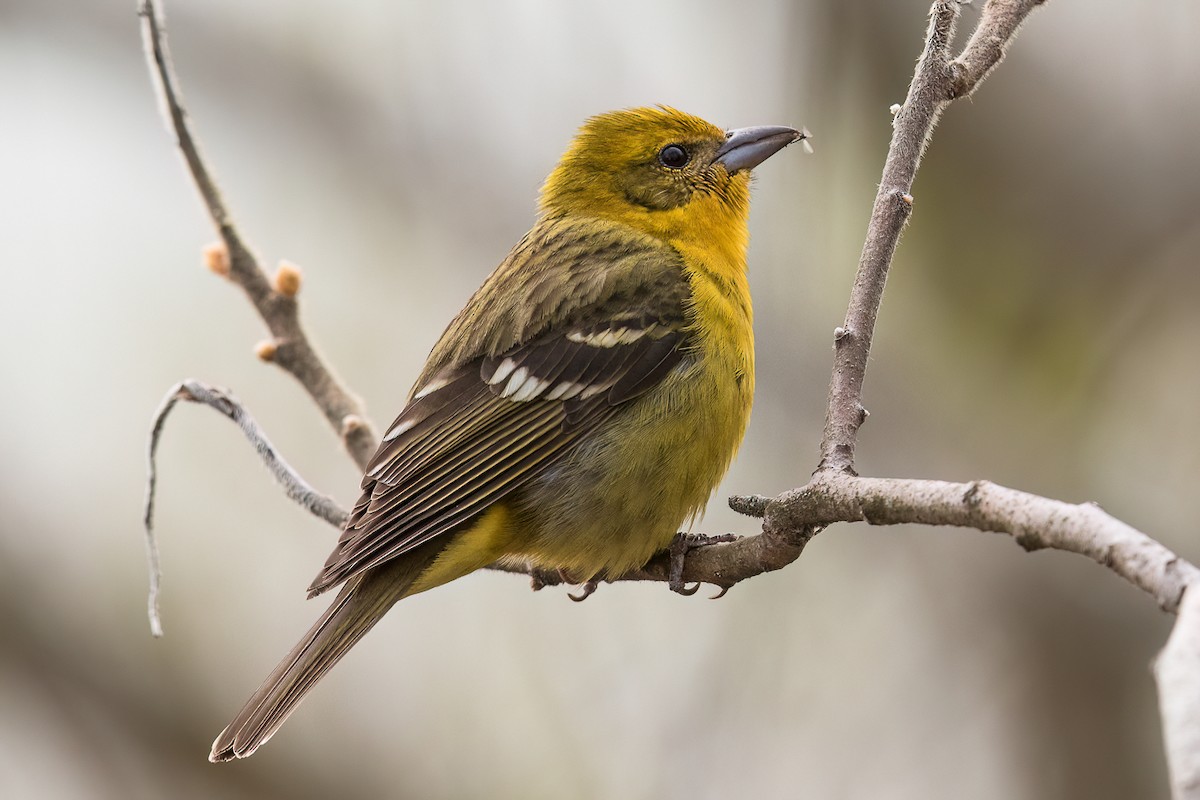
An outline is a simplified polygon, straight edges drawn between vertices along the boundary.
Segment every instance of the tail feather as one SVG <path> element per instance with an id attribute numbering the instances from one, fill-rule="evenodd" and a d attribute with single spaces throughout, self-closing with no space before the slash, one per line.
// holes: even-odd
<path id="1" fill-rule="evenodd" d="M 249 756 L 269 740 L 313 687 L 375 624 L 395 603 L 406 595 L 414 582 L 441 550 L 441 546 L 420 548 L 401 558 L 362 573 L 346 584 L 333 602 L 308 632 L 265 680 L 233 720 L 215 739 L 209 761 L 218 762 Z"/>

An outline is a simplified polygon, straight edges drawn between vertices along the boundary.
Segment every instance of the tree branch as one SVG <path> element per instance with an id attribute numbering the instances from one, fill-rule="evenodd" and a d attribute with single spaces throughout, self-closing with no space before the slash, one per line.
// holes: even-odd
<path id="1" fill-rule="evenodd" d="M 1145 534 L 1107 514 L 1094 503 L 1074 505 L 980 481 L 960 483 L 926 480 L 857 477 L 832 471 L 819 472 L 808 485 L 765 502 L 761 507 L 770 526 L 798 532 L 814 525 L 859 521 L 874 525 L 913 524 L 966 527 L 982 531 L 1010 534 L 1027 552 L 1047 548 L 1081 554 L 1105 566 L 1154 598 L 1163 610 L 1175 613 L 1186 588 L 1200 580 L 1200 571 Z"/>
<path id="2" fill-rule="evenodd" d="M 971 94 L 1003 59 L 1019 27 L 1040 0 L 987 0 L 972 36 L 956 58 L 950 52 L 960 12 L 960 0 L 934 0 L 925 41 L 905 102 L 895 110 L 892 139 L 874 204 L 844 323 L 834 331 L 834 360 L 818 468 L 807 485 L 774 498 L 736 496 L 729 501 L 734 510 L 763 518 L 761 534 L 692 551 L 683 568 L 683 580 L 717 585 L 723 592 L 740 581 L 787 566 L 798 558 L 811 537 L 833 522 L 865 521 L 875 525 L 911 523 L 958 526 L 1009 534 L 1027 550 L 1050 548 L 1086 555 L 1149 594 L 1164 610 L 1178 614 L 1174 632 L 1155 666 L 1175 800 L 1200 800 L 1200 591 L 1187 591 L 1200 583 L 1200 570 L 1149 537 L 1090 504 L 1072 505 L 979 481 L 970 484 L 857 477 L 854 458 L 859 428 L 868 416 L 861 398 L 872 339 L 891 261 L 913 206 L 912 185 L 935 124 L 951 101 Z M 165 45 L 165 36 L 154 0 L 143 0 L 140 7 L 146 48 L 172 131 L 224 245 L 214 256 L 219 268 L 244 290 L 275 338 L 259 348 L 260 357 L 274 361 L 301 381 L 341 437 L 354 460 L 364 468 L 378 442 L 356 399 L 340 385 L 316 354 L 300 326 L 295 296 L 299 274 L 281 269 L 270 282 L 239 235 L 190 134 Z M 152 573 L 151 616 L 155 624 L 158 565 L 151 527 L 155 481 L 153 458 L 165 416 L 179 399 L 204 401 L 238 423 L 290 495 L 338 528 L 346 512 L 315 492 L 279 458 L 255 423 L 230 396 L 189 381 L 171 391 L 155 419 L 151 439 L 146 521 Z M 662 552 L 642 568 L 613 579 L 668 581 L 672 577 L 669 555 Z M 509 565 L 492 568 L 531 575 L 535 588 L 563 582 L 560 574 Z"/>
<path id="3" fill-rule="evenodd" d="M 988 0 L 982 18 L 965 46 L 961 55 L 950 64 L 950 100 L 968 96 L 1006 56 L 1008 48 L 1022 24 L 1034 7 L 1044 4 L 1045 0 L 1025 0 L 1002 2 Z"/>
<path id="4" fill-rule="evenodd" d="M 1200 591 L 1194 589 L 1185 594 L 1178 610 L 1178 617 L 1166 645 L 1156 660 L 1154 670 L 1159 692 L 1159 702 L 1173 799 L 1178 800 L 1197 800 L 1200 796 Z"/>
<path id="5" fill-rule="evenodd" d="M 980 481 L 961 483 L 915 479 L 867 478 L 825 469 L 817 472 L 807 485 L 774 498 L 756 496 L 731 498 L 730 506 L 740 513 L 764 518 L 762 534 L 693 550 L 685 562 L 683 576 L 688 583 L 707 583 L 727 589 L 746 579 L 783 568 L 797 559 L 812 536 L 835 522 L 865 522 L 872 525 L 918 524 L 962 527 L 1007 534 L 1026 550 L 1053 549 L 1081 554 L 1108 568 L 1151 596 L 1165 612 L 1176 612 L 1187 587 L 1200 581 L 1200 570 L 1145 534 L 1107 514 L 1094 503 L 1074 505 Z M 332 499 L 316 491 L 281 457 L 248 411 L 229 392 L 189 379 L 170 389 L 155 415 L 148 447 L 148 479 L 144 518 L 153 571 L 158 558 L 152 528 L 156 485 L 156 452 L 167 417 L 180 400 L 208 405 L 237 424 L 289 498 L 339 530 L 349 514 Z M 663 551 L 643 567 L 612 579 L 616 581 L 669 581 L 670 553 Z M 557 573 L 511 565 L 494 565 L 492 569 L 531 575 L 537 588 L 564 583 Z M 151 620 L 157 619 L 155 598 L 158 583 L 152 574 Z"/>
<path id="6" fill-rule="evenodd" d="M 224 251 L 212 255 L 229 279 L 243 289 L 271 333 L 272 341 L 258 352 L 294 376 L 308 392 L 339 436 L 353 459 L 363 470 L 378 445 L 378 440 L 362 409 L 362 403 L 342 385 L 317 354 L 300 324 L 296 294 L 299 289 L 299 273 L 283 265 L 271 282 L 238 231 L 188 126 L 187 115 L 180 98 L 157 0 L 142 0 L 139 6 L 145 50 L 157 88 L 164 114 L 210 217 L 220 236 Z"/>
<path id="7" fill-rule="evenodd" d="M 858 429 L 866 415 L 860 399 L 870 345 L 891 259 L 912 206 L 911 187 L 922 153 L 939 114 L 952 99 L 950 46 L 960 11 L 959 0 L 934 1 L 925 42 L 904 106 L 895 114 L 894 131 L 844 325 L 835 334 L 835 359 L 818 475 L 827 470 L 853 473 L 853 455 Z M 260 357 L 279 363 L 298 377 L 346 441 L 354 460 L 363 468 L 376 446 L 376 438 L 352 397 L 334 381 L 300 329 L 293 291 L 278 291 L 286 281 L 277 279 L 272 289 L 250 251 L 242 242 L 189 131 L 165 45 L 165 35 L 154 0 L 143 0 L 140 7 L 147 52 L 174 133 L 229 255 L 229 276 L 242 286 L 273 333 L 286 329 L 287 334 L 258 348 Z M 827 520 L 784 527 L 768 508 L 761 535 L 697 550 L 690 554 L 684 576 L 689 581 L 704 580 L 726 589 L 743 579 L 785 566 L 799 556 L 805 544 Z M 1032 0 L 989 0 L 956 74 L 973 89 L 1004 54 L 1008 40 L 996 41 L 998 36 L 1011 36 L 1035 4 Z M 668 580 L 664 553 L 641 569 L 621 577 L 632 580 Z M 556 582 L 526 569 L 539 584 L 550 585 Z"/>
<path id="8" fill-rule="evenodd" d="M 143 514 L 150 580 L 148 611 L 152 634 L 157 637 L 163 636 L 159 606 L 161 575 L 159 554 L 153 525 L 157 484 L 156 454 L 167 418 L 179 400 L 200 403 L 216 410 L 237 424 L 271 473 L 285 490 L 287 496 L 315 515 L 340 529 L 349 515 L 334 500 L 316 491 L 282 459 L 254 419 L 230 393 L 194 380 L 184 380 L 169 390 L 154 415 L 147 450 L 147 480 Z"/>
<path id="9" fill-rule="evenodd" d="M 874 330 L 890 265 L 903 228 L 912 212 L 912 184 L 938 118 L 951 101 L 972 91 L 1000 61 L 1020 24 L 1038 2 L 1034 0 L 989 0 L 982 10 L 980 20 L 962 55 L 952 62 L 949 50 L 960 12 L 960 0 L 938 0 L 932 5 L 926 39 L 905 101 L 894 116 L 892 140 L 874 204 L 845 320 L 834 332 L 835 356 L 818 469 L 829 469 L 853 473 L 858 430 L 868 415 L 862 403 L 862 391 Z"/>

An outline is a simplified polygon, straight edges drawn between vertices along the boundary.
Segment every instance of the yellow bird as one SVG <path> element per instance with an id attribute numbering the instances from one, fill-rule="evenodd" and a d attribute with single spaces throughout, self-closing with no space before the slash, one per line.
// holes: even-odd
<path id="1" fill-rule="evenodd" d="M 432 351 L 402 411 L 386 433 L 361 482 L 362 493 L 332 554 L 308 590 L 310 598 L 343 583 L 332 605 L 270 675 L 213 744 L 210 761 L 247 757 L 270 738 L 312 687 L 396 602 L 501 560 L 529 563 L 584 580 L 607 578 L 640 566 L 669 544 L 686 520 L 701 511 L 735 455 L 749 419 L 754 387 L 752 312 L 746 274 L 750 170 L 805 134 L 788 127 L 756 127 L 725 131 L 691 115 L 661 106 L 613 112 L 588 119 L 542 188 L 539 219 L 453 320 Z"/>

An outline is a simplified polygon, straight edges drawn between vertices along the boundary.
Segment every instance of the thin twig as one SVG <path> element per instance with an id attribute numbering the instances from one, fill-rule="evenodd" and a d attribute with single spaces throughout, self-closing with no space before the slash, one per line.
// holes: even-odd
<path id="1" fill-rule="evenodd" d="M 988 0 L 979 23 L 965 46 L 961 55 L 950 64 L 951 91 L 949 100 L 967 96 L 1005 59 L 1009 45 L 1014 41 L 1016 34 L 1034 7 L 1044 4 L 1045 0 L 1006 0 L 1002 2 Z"/>
<path id="2" fill-rule="evenodd" d="M 194 380 L 185 380 L 174 386 L 165 396 L 154 417 L 147 449 L 147 483 L 143 517 L 148 558 L 150 585 L 148 601 L 148 612 L 152 634 L 158 638 L 163 635 L 159 605 L 161 582 L 160 560 L 153 525 L 157 484 L 156 454 L 167 417 L 180 400 L 208 405 L 236 423 L 253 446 L 266 467 L 284 489 L 287 496 L 315 515 L 340 529 L 349 515 L 334 500 L 316 491 L 281 458 L 260 427 L 240 402 L 227 392 Z"/>
<path id="3" fill-rule="evenodd" d="M 957 0 L 938 0 L 932 4 L 925 42 L 905 101 L 894 116 L 892 140 L 872 212 L 845 319 L 834 335 L 835 356 L 818 468 L 853 473 L 858 430 L 867 417 L 862 391 L 875 325 L 892 259 L 902 232 L 913 210 L 912 186 L 919 164 L 939 117 L 950 101 L 975 89 L 1002 58 L 1019 25 L 1037 3 L 1032 0 L 991 0 L 983 7 L 977 27 L 960 59 L 952 60 L 949 50 L 962 4 Z"/>
<path id="4" fill-rule="evenodd" d="M 220 236 L 228 257 L 228 278 L 242 288 L 267 326 L 273 338 L 270 360 L 294 376 L 308 392 L 339 436 L 353 459 L 363 470 L 378 445 L 378 439 L 364 413 L 361 402 L 339 382 L 315 351 L 300 323 L 296 298 L 299 283 L 280 292 L 274 286 L 239 233 L 225 205 L 212 174 L 203 159 L 188 124 L 166 42 L 166 34 L 161 11 L 156 0 L 142 0 L 139 7 L 146 54 L 169 128 L 174 134 L 191 176 L 202 197 L 210 217 Z"/>

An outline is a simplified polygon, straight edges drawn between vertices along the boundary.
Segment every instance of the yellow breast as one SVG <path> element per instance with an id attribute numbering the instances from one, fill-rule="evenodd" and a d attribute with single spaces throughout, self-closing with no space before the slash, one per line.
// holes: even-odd
<path id="1" fill-rule="evenodd" d="M 689 264 L 688 277 L 692 287 L 693 350 L 668 377 L 534 483 L 519 527 L 517 552 L 541 565 L 563 568 L 572 576 L 615 575 L 642 565 L 656 552 L 665 548 L 691 517 L 699 513 L 726 472 L 743 437 L 751 410 L 754 382 L 752 314 L 743 270 L 721 270 L 710 261 L 680 249 Z"/>

